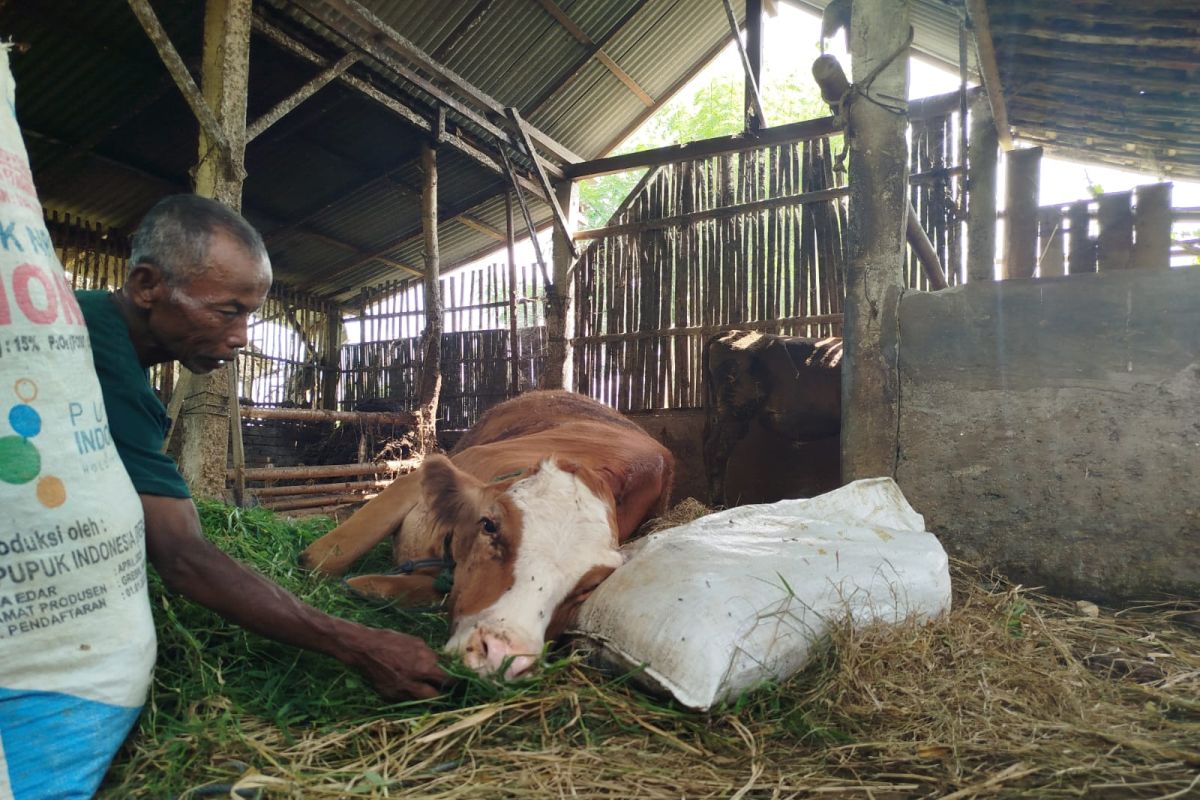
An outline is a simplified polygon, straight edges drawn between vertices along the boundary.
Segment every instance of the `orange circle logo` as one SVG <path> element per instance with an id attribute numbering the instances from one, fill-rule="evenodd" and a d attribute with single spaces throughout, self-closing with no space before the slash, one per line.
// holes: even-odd
<path id="1" fill-rule="evenodd" d="M 43 506 L 50 508 L 56 508 L 62 505 L 66 499 L 66 490 L 64 484 L 59 478 L 52 476 L 45 476 L 39 479 L 36 489 L 36 496 Z"/>

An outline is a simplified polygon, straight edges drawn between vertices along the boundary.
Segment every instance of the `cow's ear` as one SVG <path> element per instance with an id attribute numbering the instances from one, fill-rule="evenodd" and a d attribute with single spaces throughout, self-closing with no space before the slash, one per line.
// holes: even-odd
<path id="1" fill-rule="evenodd" d="M 483 485 L 479 480 L 457 468 L 446 456 L 430 455 L 422 464 L 422 487 L 427 507 L 440 528 L 452 529 L 461 524 L 472 524 L 478 519 Z"/>

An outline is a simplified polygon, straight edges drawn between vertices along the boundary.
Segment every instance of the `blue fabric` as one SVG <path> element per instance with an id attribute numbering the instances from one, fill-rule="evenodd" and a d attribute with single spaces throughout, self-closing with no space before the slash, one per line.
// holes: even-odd
<path id="1" fill-rule="evenodd" d="M 7 765 L 9 782 L 14 800 L 68 800 L 93 798 L 113 757 L 138 718 L 141 707 L 124 707 L 92 701 L 61 693 L 0 688 L 0 742 Z"/>

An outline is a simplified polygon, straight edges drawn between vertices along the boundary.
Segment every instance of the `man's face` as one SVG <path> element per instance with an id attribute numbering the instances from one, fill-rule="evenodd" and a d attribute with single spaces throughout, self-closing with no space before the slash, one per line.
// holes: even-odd
<path id="1" fill-rule="evenodd" d="M 234 358 L 238 349 L 246 346 L 248 317 L 264 303 L 272 278 L 268 263 L 255 259 L 239 242 L 224 231 L 218 229 L 212 236 L 205 264 L 206 270 L 186 284 L 170 288 L 164 297 L 150 308 L 149 328 L 159 347 L 167 351 L 193 373 L 209 373 Z"/>

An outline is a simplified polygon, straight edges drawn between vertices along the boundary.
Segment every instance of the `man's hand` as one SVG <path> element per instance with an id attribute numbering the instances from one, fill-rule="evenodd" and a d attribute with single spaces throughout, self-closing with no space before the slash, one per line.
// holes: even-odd
<path id="1" fill-rule="evenodd" d="M 410 698 L 428 699 L 437 696 L 450 681 L 447 675 L 437 664 L 437 655 L 421 639 L 392 631 L 363 627 L 355 652 L 343 660 L 361 672 L 371 683 L 379 694 L 387 700 L 398 700 Z"/>
<path id="2" fill-rule="evenodd" d="M 438 687 L 449 684 L 449 678 L 437 665 L 437 654 L 419 639 L 387 630 L 369 628 L 318 611 L 248 567 L 233 560 L 204 537 L 194 503 L 189 499 L 141 495 L 145 518 L 147 556 L 168 588 L 210 609 L 230 621 L 256 633 L 275 640 L 331 656 L 360 671 L 385 699 L 428 698 L 438 695 Z"/>

